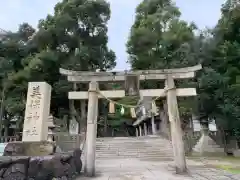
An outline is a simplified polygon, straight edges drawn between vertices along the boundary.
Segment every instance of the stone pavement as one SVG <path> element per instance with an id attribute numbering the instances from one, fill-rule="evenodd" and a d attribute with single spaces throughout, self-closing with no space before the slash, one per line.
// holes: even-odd
<path id="1" fill-rule="evenodd" d="M 240 180 L 240 174 L 232 174 L 224 171 L 211 168 L 207 167 L 201 162 L 196 162 L 192 160 L 187 161 L 189 171 L 187 175 L 176 175 L 174 171 L 173 161 L 168 161 L 162 162 L 157 159 L 153 160 L 147 159 L 149 160 L 129 159 L 116 159 L 114 160 L 97 160 L 96 165 L 97 174 L 95 178 L 79 177 L 79 180 L 88 180 L 92 179 L 99 180 Z"/>

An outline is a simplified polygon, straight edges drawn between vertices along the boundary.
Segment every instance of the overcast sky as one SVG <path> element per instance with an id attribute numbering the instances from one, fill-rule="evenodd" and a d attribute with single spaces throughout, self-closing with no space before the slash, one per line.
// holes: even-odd
<path id="1" fill-rule="evenodd" d="M 109 23 L 109 47 L 114 50 L 117 56 L 117 65 L 116 70 L 124 70 L 129 68 L 126 62 L 127 58 L 126 50 L 125 45 L 127 41 L 130 29 L 134 21 L 134 14 L 136 6 L 142 1 L 140 0 L 109 0 L 111 4 L 111 8 L 112 14 L 111 19 Z M 48 13 L 52 13 L 54 6 L 59 0 L 1 0 L 0 13 L 0 28 L 13 31 L 17 29 L 19 24 L 23 22 L 27 22 L 35 27 L 37 26 L 38 20 L 45 17 Z M 182 13 L 182 19 L 183 19 L 189 22 L 194 21 L 198 27 L 202 29 L 206 27 L 213 27 L 216 23 L 220 16 L 220 9 L 225 0 L 176 0 L 176 4 L 180 9 Z"/>

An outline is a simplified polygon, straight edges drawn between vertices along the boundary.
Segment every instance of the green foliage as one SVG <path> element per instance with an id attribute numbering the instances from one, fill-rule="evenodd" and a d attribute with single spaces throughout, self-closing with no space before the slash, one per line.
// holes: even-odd
<path id="1" fill-rule="evenodd" d="M 38 26 L 38 30 L 36 30 L 29 25 L 25 23 L 19 26 L 18 32 L 10 32 L 1 37 L 0 46 L 0 65 L 1 71 L 0 75 L 1 81 L 1 90 L 6 89 L 4 105 L 5 114 L 16 116 L 21 120 L 24 114 L 27 88 L 28 82 L 33 81 L 47 81 L 53 88 L 51 106 L 51 113 L 60 118 L 69 113 L 69 103 L 67 95 L 68 91 L 72 90 L 72 86 L 66 79 L 59 74 L 59 68 L 61 67 L 73 70 L 94 70 L 98 69 L 103 70 L 112 69 L 115 65 L 115 53 L 107 47 L 108 40 L 107 33 L 107 23 L 110 17 L 110 4 L 103 0 L 98 1 L 76 0 L 70 1 L 64 0 L 56 5 L 54 11 L 54 15 L 49 15 L 44 19 L 40 20 Z"/>
<path id="2" fill-rule="evenodd" d="M 203 48 L 204 51 L 203 58 L 204 71 L 198 75 L 199 93 L 199 107 L 200 113 L 203 119 L 214 117 L 216 120 L 219 127 L 224 130 L 230 131 L 232 135 L 239 139 L 240 125 L 240 93 L 239 77 L 240 71 L 239 61 L 240 45 L 239 30 L 240 14 L 240 6 L 234 2 L 229 0 L 223 5 L 222 12 L 222 16 L 218 22 L 217 26 L 212 30 L 211 37 L 206 39 Z"/>
<path id="3" fill-rule="evenodd" d="M 180 114 L 183 120 L 187 119 L 193 112 L 199 114 L 201 121 L 216 119 L 219 128 L 230 131 L 232 135 L 240 139 L 240 86 L 240 66 L 239 62 L 240 52 L 240 36 L 239 32 L 240 24 L 240 5 L 235 1 L 229 0 L 223 5 L 222 12 L 222 16 L 215 28 L 201 32 L 199 35 L 196 35 L 196 27 L 193 23 L 189 24 L 179 19 L 181 13 L 177 7 L 169 0 L 145 0 L 137 7 L 136 14 L 136 19 L 131 31 L 127 47 L 129 55 L 129 61 L 134 69 L 153 69 L 174 68 L 191 66 L 200 63 L 203 65 L 203 70 L 197 73 L 197 77 L 195 82 L 188 81 L 177 81 L 177 87 L 194 86 L 198 88 L 198 94 L 197 98 L 179 98 L 179 102 Z M 157 83 L 149 83 L 148 87 L 155 88 Z"/>
<path id="4" fill-rule="evenodd" d="M 189 25 L 185 22 L 179 19 L 181 14 L 179 10 L 171 1 L 167 0 L 144 0 L 138 7 L 136 13 L 136 19 L 134 24 L 132 27 L 130 37 L 127 46 L 128 51 L 130 58 L 129 60 L 131 64 L 133 69 L 153 69 L 158 68 L 181 67 L 196 63 L 190 61 L 190 54 L 191 48 L 188 44 L 193 40 L 194 36 L 193 30 L 196 28 L 194 24 Z M 175 60 L 178 58 L 178 61 Z"/>
<path id="5" fill-rule="evenodd" d="M 129 60 L 133 69 L 158 69 L 177 68 L 195 65 L 198 63 L 196 56 L 198 56 L 197 51 L 199 51 L 194 31 L 196 27 L 193 23 L 189 24 L 179 19 L 181 14 L 178 8 L 169 0 L 145 0 L 137 7 L 136 14 L 136 20 L 131 30 L 130 37 L 127 44 L 127 48 L 129 55 Z M 190 112 L 192 108 L 192 102 L 186 99 L 181 99 L 181 115 L 185 117 L 190 116 Z M 159 88 L 157 82 L 148 82 L 146 86 L 149 88 Z M 178 82 L 179 85 L 189 85 L 188 81 L 184 82 Z"/>

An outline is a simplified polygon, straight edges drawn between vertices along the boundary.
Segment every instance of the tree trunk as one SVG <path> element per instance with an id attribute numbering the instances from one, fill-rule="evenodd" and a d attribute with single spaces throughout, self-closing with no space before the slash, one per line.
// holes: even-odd
<path id="1" fill-rule="evenodd" d="M 5 123 L 7 124 L 4 124 L 4 136 L 6 137 L 10 134 L 8 133 L 9 131 L 9 123 Z"/>
<path id="2" fill-rule="evenodd" d="M 78 133 L 80 133 L 80 128 L 81 128 L 80 126 L 81 118 L 77 110 L 76 111 L 74 100 L 69 100 L 69 107 L 70 111 L 71 119 L 75 119 L 77 121 L 78 125 Z M 76 91 L 77 91 L 77 85 L 75 82 L 73 85 L 73 90 Z"/>
<path id="3" fill-rule="evenodd" d="M 74 100 L 69 100 L 69 105 L 71 117 L 71 119 L 75 119 L 78 123 L 78 131 L 81 131 L 80 130 L 80 125 L 81 119 L 79 114 L 76 109 L 74 104 Z M 79 133 L 81 132 L 79 132 L 77 132 Z"/>
<path id="4" fill-rule="evenodd" d="M 107 125 L 107 117 L 104 117 L 104 134 L 106 137 L 108 129 L 106 128 L 108 128 Z"/>
<path id="5" fill-rule="evenodd" d="M 191 128 L 190 126 L 191 130 L 191 134 L 193 137 L 194 133 L 194 130 L 193 117 L 190 118 L 190 122 Z"/>
<path id="6" fill-rule="evenodd" d="M 80 123 L 80 129 L 79 127 L 80 131 L 84 131 L 85 133 L 86 129 L 87 118 L 86 113 L 86 101 L 85 100 L 81 100 L 80 104 L 81 108 L 81 115 L 80 120 L 81 118 Z"/>
<path id="7" fill-rule="evenodd" d="M 64 129 L 67 130 L 69 129 L 69 116 L 68 115 L 64 115 L 62 121 L 63 119 Z"/>
<path id="8" fill-rule="evenodd" d="M 163 102 L 163 106 L 160 110 L 160 115 L 161 121 L 162 119 L 160 130 L 161 128 L 161 133 L 162 133 L 169 138 L 171 137 L 169 122 L 168 117 L 167 102 L 165 101 Z"/>
<path id="9" fill-rule="evenodd" d="M 221 128 L 220 130 L 220 134 L 221 134 L 224 148 L 225 153 L 226 152 L 228 152 L 227 142 L 226 137 L 225 131 Z"/>
<path id="10" fill-rule="evenodd" d="M 1 96 L 1 100 L 0 115 L 0 137 L 2 135 L 3 125 L 3 119 L 4 107 L 5 93 L 5 87 L 3 84 L 3 88 Z"/>

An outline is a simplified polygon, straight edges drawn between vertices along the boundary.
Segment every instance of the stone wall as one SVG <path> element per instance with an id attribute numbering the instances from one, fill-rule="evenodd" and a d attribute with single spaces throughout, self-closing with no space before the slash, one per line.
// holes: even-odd
<path id="1" fill-rule="evenodd" d="M 29 157 L 31 156 L 2 156 L 0 160 L 0 180 L 44 180 L 60 179 L 65 180 L 72 179 L 76 176 L 81 172 L 82 166 L 81 156 L 82 152 L 79 148 L 70 153 L 56 153 L 53 155 Z"/>

